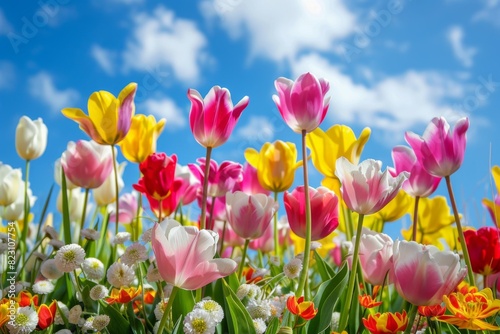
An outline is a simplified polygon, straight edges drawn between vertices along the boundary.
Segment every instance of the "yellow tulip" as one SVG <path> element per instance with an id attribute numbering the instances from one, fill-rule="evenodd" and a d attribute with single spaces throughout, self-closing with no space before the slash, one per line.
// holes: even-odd
<path id="1" fill-rule="evenodd" d="M 338 232 L 334 231 L 324 238 L 315 241 L 321 244 L 321 247 L 316 249 L 318 253 L 321 257 L 325 258 L 328 254 L 336 245 L 334 241 L 335 237 L 336 237 Z M 304 250 L 305 246 L 305 239 L 298 236 L 290 230 L 290 238 L 294 247 L 294 251 L 295 255 L 299 254 Z"/>
<path id="2" fill-rule="evenodd" d="M 315 167 L 324 177 L 322 185 L 334 191 L 334 184 L 337 179 L 335 175 L 335 167 L 337 159 L 342 156 L 347 158 L 350 162 L 355 164 L 359 163 L 360 158 L 362 151 L 370 136 L 371 130 L 365 127 L 357 139 L 352 129 L 344 125 L 334 125 L 325 132 L 319 127 L 307 135 L 306 140 L 306 145 L 311 151 L 312 162 Z"/>
<path id="3" fill-rule="evenodd" d="M 163 130 L 166 120 L 164 119 L 160 119 L 157 124 L 155 117 L 152 115 L 146 116 L 142 114 L 136 114 L 132 119 L 130 129 L 126 137 L 118 144 L 120 147 L 125 158 L 131 162 L 136 163 L 141 163 L 152 153 L 156 152 L 157 139 Z"/>
<path id="4" fill-rule="evenodd" d="M 412 207 L 411 205 L 413 201 L 411 196 L 407 194 L 404 190 L 400 190 L 394 199 L 389 202 L 385 207 L 373 215 L 374 216 L 380 219 L 384 222 L 392 222 L 397 220 L 403 217 Z"/>
<path id="5" fill-rule="evenodd" d="M 302 161 L 297 161 L 297 150 L 295 144 L 278 140 L 273 143 L 266 142 L 258 153 L 254 148 L 247 148 L 244 154 L 247 161 L 250 165 L 257 169 L 257 173 L 258 181 L 264 189 L 275 192 L 282 192 L 288 189 L 292 186 L 296 169 L 302 165 Z"/>
<path id="6" fill-rule="evenodd" d="M 129 83 L 120 93 L 118 98 L 106 91 L 101 91 L 92 93 L 88 101 L 88 117 L 80 108 L 65 108 L 61 111 L 65 116 L 79 123 L 81 129 L 96 142 L 103 145 L 113 145 L 118 143 L 127 135 L 131 123 L 131 119 L 135 112 L 135 108 L 134 99 L 137 88 L 137 83 Z"/>
<path id="7" fill-rule="evenodd" d="M 494 223 L 500 228 L 500 166 L 494 166 L 491 171 L 496 188 L 497 192 L 495 197 L 495 201 L 490 200 L 486 198 L 482 200 L 483 205 L 487 208 L 491 216 Z"/>

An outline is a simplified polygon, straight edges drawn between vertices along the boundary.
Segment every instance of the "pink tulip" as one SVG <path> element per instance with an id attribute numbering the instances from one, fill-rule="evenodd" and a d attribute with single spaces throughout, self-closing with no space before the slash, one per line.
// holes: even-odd
<path id="1" fill-rule="evenodd" d="M 237 269 L 237 263 L 230 259 L 214 259 L 217 249 L 218 236 L 215 232 L 208 230 L 199 230 L 198 228 L 190 226 L 181 226 L 177 221 L 170 219 L 165 219 L 159 224 L 155 224 L 152 234 L 152 246 L 156 259 L 158 269 L 161 276 L 167 283 L 180 288 L 188 290 L 196 290 L 218 279 L 232 274 Z"/>
<path id="2" fill-rule="evenodd" d="M 388 274 L 393 266 L 393 240 L 386 234 L 374 232 L 364 227 L 359 244 L 359 261 L 363 274 L 364 279 L 369 283 L 373 285 L 382 285 L 387 275 L 386 285 L 390 283 L 390 277 Z M 352 255 L 356 236 L 353 239 L 351 250 L 349 250 L 349 254 Z"/>
<path id="3" fill-rule="evenodd" d="M 93 189 L 101 186 L 110 174 L 113 167 L 112 154 L 109 146 L 104 146 L 92 141 L 79 140 L 76 144 L 73 142 L 68 142 L 67 149 L 62 155 L 61 160 L 61 164 L 64 170 L 66 177 L 76 186 L 88 189 Z"/>
<path id="4" fill-rule="evenodd" d="M 273 99 L 278 108 L 281 115 L 289 127 L 295 132 L 300 133 L 304 130 L 310 132 L 317 128 L 325 118 L 329 105 L 329 98 L 325 97 L 329 89 L 329 83 L 323 79 L 318 79 L 310 73 L 305 73 L 298 78 L 295 82 L 289 79 L 281 77 L 275 81 L 275 85 L 278 95 L 273 95 Z"/>
<path id="5" fill-rule="evenodd" d="M 394 169 L 390 168 L 389 170 L 390 174 L 394 177 L 404 171 L 409 172 L 409 176 L 407 180 L 403 182 L 402 187 L 407 193 L 413 196 L 424 197 L 430 196 L 437 188 L 441 180 L 441 177 L 435 177 L 428 173 L 417 159 L 415 154 L 411 148 L 404 146 L 396 146 L 392 151 L 392 156 L 395 168 Z"/>
<path id="6" fill-rule="evenodd" d="M 208 197 L 207 200 L 207 207 L 206 220 L 205 224 L 206 228 L 211 230 L 216 221 L 223 221 L 227 220 L 226 207 L 226 197 Z M 200 191 L 197 199 L 198 205 L 201 207 L 202 200 Z M 214 203 L 212 208 L 212 202 Z"/>
<path id="7" fill-rule="evenodd" d="M 176 166 L 175 175 L 176 179 L 179 179 L 182 183 L 180 192 L 180 196 L 179 200 L 182 205 L 186 205 L 192 203 L 197 197 L 198 193 L 201 189 L 201 184 L 194 176 L 187 166 L 180 166 L 178 163 Z"/>
<path id="8" fill-rule="evenodd" d="M 228 192 L 226 195 L 226 204 L 228 219 L 229 222 L 236 234 L 245 239 L 251 240 L 261 237 L 270 225 L 272 217 L 276 212 L 278 208 L 278 203 L 274 201 L 274 199 L 269 196 L 262 194 L 249 195 L 241 191 L 237 191 L 233 193 Z"/>
<path id="9" fill-rule="evenodd" d="M 324 187 L 319 187 L 316 189 L 309 187 L 309 195 L 311 206 L 311 211 L 312 215 L 311 220 L 312 224 L 311 229 L 311 240 L 318 240 L 326 237 L 338 227 L 338 217 L 339 213 L 338 208 L 338 198 L 335 193 Z M 284 192 L 284 202 L 289 224 L 292 231 L 298 236 L 302 238 L 306 237 L 305 199 L 304 186 L 299 186 L 290 193 Z"/>
<path id="10" fill-rule="evenodd" d="M 118 222 L 124 224 L 128 224 L 132 223 L 135 218 L 136 218 L 138 207 L 137 197 L 131 193 L 127 193 L 120 196 L 119 201 L 119 215 Z M 110 215 L 109 222 L 116 222 L 116 213 L 114 209 Z"/>
<path id="11" fill-rule="evenodd" d="M 219 243 L 224 242 L 225 249 L 232 247 L 240 247 L 244 244 L 245 240 L 236 234 L 232 228 L 230 224 L 226 224 L 226 228 L 223 232 L 224 225 L 224 221 L 220 220 L 215 221 L 213 230 L 217 232 L 219 236 Z M 225 205 L 224 208 L 225 210 Z"/>
<path id="12" fill-rule="evenodd" d="M 256 194 L 260 193 L 262 194 L 269 195 L 271 192 L 263 188 L 258 179 L 257 173 L 257 169 L 246 162 L 243 166 L 243 174 L 242 181 L 236 184 L 234 190 L 242 191 L 248 194 Z"/>
<path id="13" fill-rule="evenodd" d="M 269 253 L 273 251 L 274 251 L 274 230 L 271 226 L 265 230 L 263 235 L 260 237 L 252 240 L 249 244 L 249 248 L 254 250 L 258 250 L 262 252 L 263 253 Z"/>
<path id="14" fill-rule="evenodd" d="M 242 171 L 242 165 L 238 163 L 230 161 L 223 161 L 219 167 L 216 161 L 210 159 L 210 166 L 208 180 L 208 197 L 218 197 L 225 196 L 227 192 L 232 192 L 236 184 L 242 181 L 243 176 Z M 205 166 L 205 157 L 197 159 L 198 164 L 188 164 L 189 169 L 200 183 L 203 183 Z"/>
<path id="15" fill-rule="evenodd" d="M 240 100 L 236 106 L 233 106 L 229 90 L 215 85 L 209 92 L 203 100 L 199 92 L 193 89 L 188 89 L 188 97 L 191 102 L 191 108 L 189 118 L 191 130 L 197 142 L 206 147 L 215 148 L 225 143 L 231 134 L 242 112 L 247 106 L 250 99 L 246 96 Z"/>
<path id="16" fill-rule="evenodd" d="M 463 118 L 457 121 L 453 131 L 450 131 L 450 127 L 444 117 L 436 117 L 431 122 L 426 129 L 422 137 L 412 132 L 407 132 L 405 136 L 407 141 L 413 149 L 417 158 L 427 172 L 434 176 L 443 177 L 449 176 L 459 169 L 463 161 L 466 145 L 466 133 L 469 126 L 469 122 L 468 118 Z"/>
<path id="17" fill-rule="evenodd" d="M 371 159 L 366 160 L 357 165 L 353 165 L 349 160 L 344 157 L 340 157 L 336 162 L 336 169 L 335 173 L 341 182 L 341 190 L 343 198 L 348 208 L 361 214 L 373 214 L 380 210 L 396 196 L 408 174 L 407 172 L 402 172 L 396 177 L 392 177 L 387 170 L 382 173 L 381 170 L 382 162 Z"/>
<path id="18" fill-rule="evenodd" d="M 442 297 L 452 292 L 463 279 L 467 273 L 467 269 L 461 267 L 459 255 L 450 251 L 440 251 L 436 246 L 419 244 L 413 241 L 402 241 L 396 240 L 393 249 L 393 261 L 392 280 L 399 295 L 412 304 L 419 306 L 425 306 L 439 304 L 442 302 Z"/>

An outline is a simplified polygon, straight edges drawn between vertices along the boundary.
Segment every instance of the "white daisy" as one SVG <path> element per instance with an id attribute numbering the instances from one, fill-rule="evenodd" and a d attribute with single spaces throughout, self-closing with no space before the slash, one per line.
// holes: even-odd
<path id="1" fill-rule="evenodd" d="M 263 301 L 259 301 L 251 299 L 246 307 L 246 308 L 252 319 L 263 318 L 261 319 L 266 320 L 270 318 L 271 314 L 271 308 L 269 304 Z"/>
<path id="2" fill-rule="evenodd" d="M 30 333 L 35 330 L 38 323 L 38 316 L 37 312 L 27 305 L 26 307 L 19 307 L 16 312 L 14 318 L 7 322 L 6 326 L 9 330 L 9 333 L 16 334 L 24 334 Z"/>
<path id="3" fill-rule="evenodd" d="M 157 321 L 160 321 L 166 308 L 169 298 L 164 298 L 164 300 L 157 303 L 154 310 L 155 318 L 156 316 Z"/>
<path id="4" fill-rule="evenodd" d="M 97 301 L 102 299 L 109 295 L 109 291 L 105 286 L 101 285 L 96 285 L 90 289 L 90 295 L 91 299 Z"/>
<path id="5" fill-rule="evenodd" d="M 237 297 L 241 300 L 247 296 L 250 292 L 250 284 L 246 284 L 244 283 L 239 286 L 236 292 Z"/>
<path id="6" fill-rule="evenodd" d="M 55 256 L 56 263 L 56 267 L 63 272 L 70 272 L 74 270 L 80 266 L 83 262 L 85 258 L 85 251 L 80 245 L 76 244 L 69 244 L 71 245 L 66 245 L 60 248 L 57 252 Z"/>
<path id="7" fill-rule="evenodd" d="M 81 306 L 77 304 L 70 309 L 68 317 L 68 322 L 74 324 L 79 324 L 80 318 L 82 314 L 82 310 Z"/>
<path id="8" fill-rule="evenodd" d="M 184 320 L 184 334 L 211 334 L 215 333 L 216 325 L 215 321 L 211 317 L 210 313 L 202 309 L 194 309 L 193 311 L 189 312 L 186 316 Z"/>
<path id="9" fill-rule="evenodd" d="M 131 234 L 128 232 L 120 232 L 114 236 L 111 241 L 111 244 L 114 245 L 123 244 L 131 239 Z"/>
<path id="10" fill-rule="evenodd" d="M 98 331 L 102 331 L 108 325 L 110 321 L 110 317 L 109 316 L 104 314 L 105 315 L 98 315 L 94 317 L 93 322 L 93 328 Z"/>
<path id="11" fill-rule="evenodd" d="M 135 243 L 127 247 L 127 248 L 124 253 L 121 257 L 121 262 L 129 266 L 145 261 L 148 257 L 147 250 L 145 246 L 139 243 Z"/>
<path id="12" fill-rule="evenodd" d="M 72 334 L 72 332 L 70 330 L 66 329 L 62 329 L 54 333 L 57 334 Z"/>
<path id="13" fill-rule="evenodd" d="M 301 260 L 297 258 L 293 258 L 290 262 L 284 265 L 283 270 L 284 274 L 290 279 L 298 278 L 303 267 L 302 265 L 302 261 Z"/>
<path id="14" fill-rule="evenodd" d="M 32 286 L 33 293 L 40 294 L 44 295 L 53 292 L 55 287 L 54 284 L 47 280 L 42 280 L 37 282 Z"/>
<path id="15" fill-rule="evenodd" d="M 64 275 L 64 273 L 57 268 L 55 259 L 49 259 L 41 263 L 41 269 L 40 269 L 43 276 L 48 279 L 52 279 L 56 280 Z"/>
<path id="16" fill-rule="evenodd" d="M 82 229 L 81 232 L 81 237 L 86 239 L 90 241 L 95 241 L 99 239 L 100 237 L 100 233 L 94 229 L 86 228 L 88 229 Z"/>
<path id="17" fill-rule="evenodd" d="M 199 301 L 201 302 L 196 303 L 194 309 L 198 309 L 196 308 L 202 309 L 208 312 L 217 323 L 219 323 L 223 320 L 224 316 L 224 313 L 222 307 L 215 301 L 211 299 L 206 299 L 204 300 Z"/>
<path id="18" fill-rule="evenodd" d="M 264 334 L 267 328 L 267 327 L 264 320 L 260 318 L 255 318 L 257 319 L 253 319 L 253 323 L 256 333 L 257 334 Z"/>
<path id="19" fill-rule="evenodd" d="M 83 329 L 81 330 L 85 333 L 88 331 L 95 331 L 95 329 L 93 326 L 94 317 L 92 316 L 86 319 L 81 318 L 80 321 L 79 326 Z"/>
<path id="20" fill-rule="evenodd" d="M 141 237 L 141 240 L 146 243 L 151 242 L 152 238 L 152 232 L 153 228 L 149 228 L 149 229 L 145 231 Z"/>
<path id="21" fill-rule="evenodd" d="M 119 262 L 114 262 L 109 268 L 107 272 L 107 279 L 109 283 L 115 287 L 119 288 L 123 286 L 127 286 L 131 284 L 136 278 L 134 270 L 130 267 L 123 263 Z"/>
<path id="22" fill-rule="evenodd" d="M 82 265 L 82 269 L 84 273 L 88 279 L 93 281 L 98 282 L 104 278 L 105 274 L 105 270 L 104 265 L 99 259 L 95 258 L 86 258 L 83 263 Z"/>

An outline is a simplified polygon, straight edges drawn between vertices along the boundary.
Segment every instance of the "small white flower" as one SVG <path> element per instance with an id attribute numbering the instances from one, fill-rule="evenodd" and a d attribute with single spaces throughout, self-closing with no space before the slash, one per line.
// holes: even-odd
<path id="1" fill-rule="evenodd" d="M 322 244 L 320 242 L 316 241 L 312 241 L 311 243 L 311 247 L 310 250 L 313 251 L 322 247 Z"/>
<path id="2" fill-rule="evenodd" d="M 40 270 L 43 276 L 48 279 L 52 279 L 56 280 L 63 276 L 65 274 L 57 268 L 55 259 L 48 259 L 41 264 L 41 268 Z"/>
<path id="3" fill-rule="evenodd" d="M 277 266 L 279 267 L 280 265 L 280 258 L 277 256 L 270 256 L 269 259 L 269 261 L 272 265 Z"/>
<path id="4" fill-rule="evenodd" d="M 80 318 L 82 314 L 82 310 L 81 306 L 77 304 L 70 309 L 68 317 L 68 322 L 74 324 L 79 324 Z"/>
<path id="5" fill-rule="evenodd" d="M 90 241 L 94 241 L 99 239 L 100 237 L 100 233 L 94 229 L 86 228 L 88 229 L 82 229 L 81 232 L 81 237 L 86 239 Z"/>
<path id="6" fill-rule="evenodd" d="M 87 278 L 95 282 L 98 282 L 104 278 L 105 274 L 105 270 L 104 265 L 99 259 L 95 258 L 86 258 L 83 263 L 82 265 L 82 269 Z"/>
<path id="7" fill-rule="evenodd" d="M 86 255 L 84 249 L 80 245 L 76 244 L 72 244 L 61 247 L 55 255 L 56 265 L 58 269 L 64 272 L 70 272 L 78 268 L 82 264 L 84 260 Z"/>
<path id="8" fill-rule="evenodd" d="M 333 312 L 332 315 L 331 324 L 331 328 L 333 331 L 337 331 L 339 326 L 340 317 L 340 313 L 338 312 Z"/>
<path id="9" fill-rule="evenodd" d="M 151 242 L 152 238 L 152 232 L 153 228 L 149 228 L 149 229 L 145 231 L 141 237 L 141 240 L 145 243 Z"/>
<path id="10" fill-rule="evenodd" d="M 223 319 L 224 317 L 224 313 L 222 307 L 215 301 L 211 299 L 207 299 L 203 300 L 199 301 L 201 302 L 196 303 L 194 309 L 198 309 L 196 308 L 202 309 L 208 312 L 214 320 L 216 323 L 220 323 Z"/>
<path id="11" fill-rule="evenodd" d="M 90 295 L 91 299 L 97 301 L 102 299 L 109 295 L 109 291 L 105 286 L 101 285 L 96 285 L 90 289 Z"/>
<path id="12" fill-rule="evenodd" d="M 241 300 L 247 296 L 250 292 L 250 284 L 241 284 L 238 288 L 236 292 L 237 297 Z"/>
<path id="13" fill-rule="evenodd" d="M 154 312 L 155 316 L 158 321 L 160 321 L 166 308 L 169 298 L 164 298 L 164 300 L 159 302 L 155 307 Z"/>
<path id="14" fill-rule="evenodd" d="M 72 334 L 72 332 L 70 330 L 66 329 L 62 329 L 54 333 L 57 334 Z"/>
<path id="15" fill-rule="evenodd" d="M 123 286 L 128 286 L 134 281 L 136 277 L 133 269 L 125 264 L 118 262 L 114 262 L 109 268 L 107 272 L 107 279 L 109 283 L 115 287 L 119 288 Z"/>
<path id="16" fill-rule="evenodd" d="M 256 333 L 257 334 L 262 334 L 266 332 L 267 327 L 264 320 L 260 318 L 255 318 L 257 319 L 253 319 L 253 323 Z"/>
<path id="17" fill-rule="evenodd" d="M 161 322 L 159 321 L 157 321 L 154 326 L 153 329 L 153 333 L 156 334 L 158 333 L 159 326 Z"/>
<path id="18" fill-rule="evenodd" d="M 252 319 L 263 318 L 261 319 L 266 320 L 270 318 L 271 314 L 271 308 L 269 304 L 263 301 L 259 301 L 252 299 L 251 299 L 246 307 L 246 308 Z"/>
<path id="19" fill-rule="evenodd" d="M 293 258 L 290 262 L 284 265 L 283 269 L 284 273 L 289 279 L 293 279 L 298 277 L 303 267 L 302 265 L 302 261 L 298 258 Z"/>
<path id="20" fill-rule="evenodd" d="M 148 269 L 146 277 L 147 281 L 151 283 L 160 281 L 162 279 L 158 269 L 152 264 L 151 264 Z"/>
<path id="21" fill-rule="evenodd" d="M 270 308 L 271 312 L 271 317 L 273 317 L 280 318 L 282 314 L 286 304 L 284 303 L 282 299 L 278 297 L 275 297 L 270 300 L 269 301 Z"/>
<path id="22" fill-rule="evenodd" d="M 92 332 L 95 331 L 95 328 L 93 327 L 94 317 L 92 316 L 86 319 L 81 318 L 80 321 L 79 325 L 82 329 L 83 332 L 92 331 Z"/>
<path id="23" fill-rule="evenodd" d="M 124 253 L 121 257 L 121 262 L 129 266 L 142 262 L 146 260 L 147 260 L 148 256 L 146 247 L 143 245 L 138 243 L 134 243 L 128 247 L 127 248 Z"/>
<path id="24" fill-rule="evenodd" d="M 207 311 L 200 309 L 194 309 L 193 311 L 189 312 L 184 320 L 184 334 L 211 334 L 215 333 L 216 325 L 215 321 L 212 319 L 211 315 Z"/>
<path id="25" fill-rule="evenodd" d="M 42 294 L 42 295 L 51 293 L 52 292 L 53 292 L 55 287 L 54 284 L 47 280 L 41 280 L 34 284 L 32 288 L 34 293 L 38 294 Z"/>
<path id="26" fill-rule="evenodd" d="M 131 239 L 131 234 L 128 232 L 120 232 L 114 236 L 111 241 L 111 244 L 114 245 L 123 244 Z"/>
<path id="27" fill-rule="evenodd" d="M 109 316 L 104 314 L 105 315 L 98 315 L 94 317 L 93 322 L 93 326 L 95 330 L 100 331 L 104 329 L 108 325 L 110 321 L 110 317 Z"/>
<path id="28" fill-rule="evenodd" d="M 59 301 L 57 302 L 58 306 L 54 320 L 54 324 L 59 325 L 63 325 L 64 323 L 63 317 L 61 315 L 59 310 L 61 310 L 66 318 L 66 320 L 69 316 L 69 310 L 67 306 L 63 303 Z"/>
<path id="29" fill-rule="evenodd" d="M 19 307 L 16 312 L 14 318 L 7 322 L 7 328 L 9 329 L 9 333 L 16 334 L 21 334 L 30 333 L 35 330 L 38 323 L 38 316 L 37 312 L 27 305 L 26 307 Z"/>

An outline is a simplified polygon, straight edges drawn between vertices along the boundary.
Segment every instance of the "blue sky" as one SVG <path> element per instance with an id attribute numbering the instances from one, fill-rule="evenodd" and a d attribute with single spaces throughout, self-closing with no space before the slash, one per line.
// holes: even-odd
<path id="1" fill-rule="evenodd" d="M 138 82 L 137 112 L 167 118 L 166 127 L 158 142 L 158 151 L 177 154 L 181 164 L 187 164 L 204 155 L 204 149 L 194 141 L 188 126 L 189 101 L 186 96 L 187 88 L 195 88 L 204 96 L 214 84 L 229 88 L 235 103 L 248 94 L 251 103 L 243 113 L 229 142 L 214 151 L 216 161 L 228 160 L 244 162 L 243 151 L 246 147 L 260 148 L 264 142 L 280 139 L 299 143 L 299 137 L 284 124 L 272 100 L 275 79 L 282 76 L 294 79 L 307 70 L 330 81 L 332 98 L 328 115 L 321 127 L 325 130 L 334 124 L 348 124 L 358 135 L 365 126 L 372 127 L 372 135 L 362 157 L 382 160 L 385 166 L 392 165 L 390 154 L 393 145 L 404 144 L 404 131 L 409 130 L 421 134 L 432 117 L 444 115 L 452 124 L 459 117 L 470 116 L 469 142 L 463 167 L 452 177 L 460 208 L 472 225 L 491 223 L 480 203 L 481 198 L 492 195 L 490 165 L 500 164 L 499 143 L 500 70 L 498 45 L 500 37 L 500 0 L 471 1 L 459 0 L 434 1 L 300 0 L 231 0 L 168 2 L 137 0 L 105 0 L 99 1 L 41 0 L 4 2 L 0 6 L 0 108 L 2 117 L 0 136 L 0 162 L 24 169 L 24 162 L 17 156 L 14 145 L 15 128 L 21 116 L 41 117 L 49 128 L 48 148 L 44 155 L 32 163 L 31 186 L 41 205 L 53 181 L 53 164 L 66 148 L 67 141 L 87 138 L 74 122 L 59 113 L 62 107 L 78 107 L 86 110 L 87 97 L 96 90 L 107 90 L 116 95 L 128 82 Z M 138 175 L 138 166 L 128 163 L 125 174 L 128 191 Z M 311 168 L 311 185 L 318 186 L 322 177 Z M 444 181 L 438 190 L 438 194 L 446 194 Z M 297 184 L 303 183 L 297 173 Z"/>

